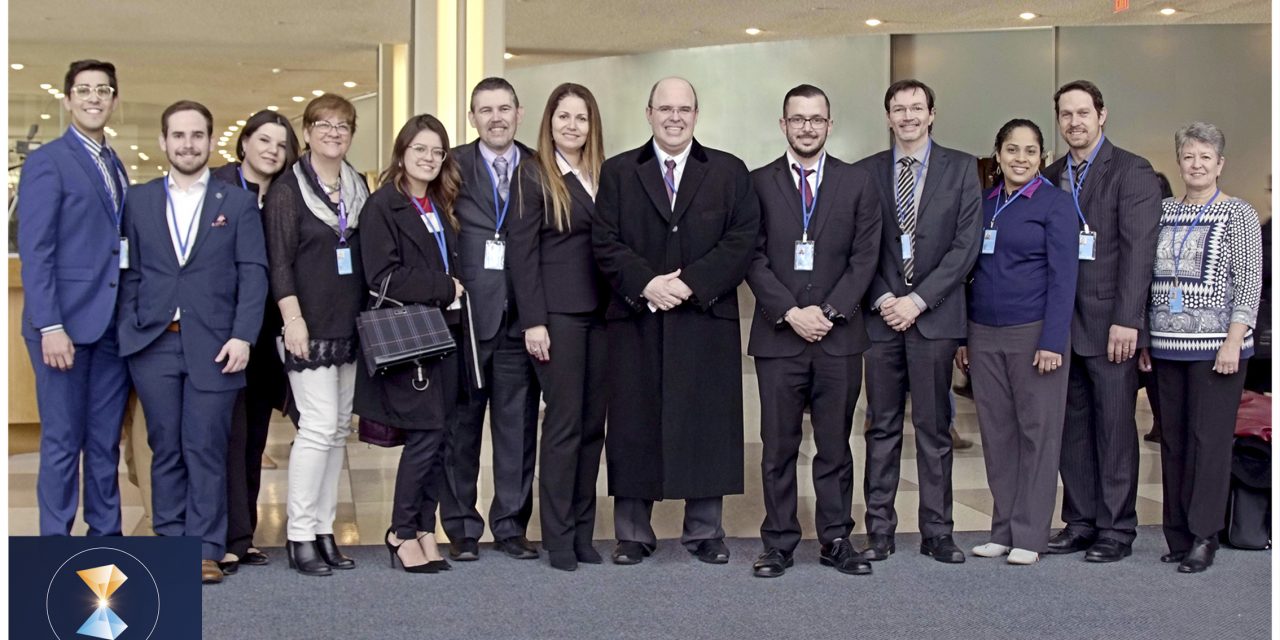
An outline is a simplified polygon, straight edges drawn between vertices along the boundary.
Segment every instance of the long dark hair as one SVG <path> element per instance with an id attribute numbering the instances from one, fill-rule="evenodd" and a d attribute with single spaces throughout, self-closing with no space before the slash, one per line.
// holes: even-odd
<path id="1" fill-rule="evenodd" d="M 1011 135 L 1014 130 L 1025 127 L 1033 131 L 1040 149 L 1041 163 L 1043 165 L 1044 149 L 1043 135 L 1039 127 L 1029 119 L 1019 118 L 1014 118 L 1005 123 L 996 134 L 992 158 L 993 162 L 992 175 L 993 184 L 1003 180 L 1003 174 L 999 164 L 998 156 L 1001 146 Z"/>
<path id="2" fill-rule="evenodd" d="M 243 163 L 245 159 L 244 143 L 260 128 L 266 124 L 276 124 L 282 126 L 286 132 L 285 160 L 280 171 L 269 177 L 273 178 L 289 168 L 298 159 L 300 152 L 300 142 L 288 118 L 274 111 L 264 109 L 252 115 L 241 130 L 236 143 L 236 157 Z"/>
<path id="3" fill-rule="evenodd" d="M 454 213 L 453 204 L 460 190 L 461 178 L 457 163 L 451 152 L 448 134 L 443 124 L 435 117 L 429 114 L 422 114 L 410 118 L 401 129 L 394 142 L 389 166 L 379 177 L 379 185 L 392 184 L 403 194 L 412 198 L 407 188 L 406 175 L 403 164 L 405 153 L 415 137 L 425 129 L 437 134 L 446 153 L 437 178 L 429 183 L 427 193 L 443 217 L 456 231 L 461 227 Z"/>

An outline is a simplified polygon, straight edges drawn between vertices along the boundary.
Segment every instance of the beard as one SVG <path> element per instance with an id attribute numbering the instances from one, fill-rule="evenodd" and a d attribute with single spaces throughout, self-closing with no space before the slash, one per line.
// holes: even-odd
<path id="1" fill-rule="evenodd" d="M 208 158 L 208 154 L 188 153 L 177 153 L 172 155 L 168 155 L 167 158 L 172 169 L 184 175 L 190 176 L 201 172 L 207 164 Z"/>
<path id="2" fill-rule="evenodd" d="M 799 158 L 808 159 L 814 158 L 820 154 L 824 146 L 825 140 L 819 141 L 819 144 L 810 150 L 803 149 L 798 146 L 799 140 L 789 140 L 789 146 L 793 154 Z"/>

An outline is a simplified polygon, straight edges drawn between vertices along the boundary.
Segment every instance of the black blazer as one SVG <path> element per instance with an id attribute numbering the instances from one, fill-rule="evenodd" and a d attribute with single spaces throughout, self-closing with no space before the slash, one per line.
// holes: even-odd
<path id="1" fill-rule="evenodd" d="M 457 250 L 459 256 L 457 274 L 470 296 L 477 340 L 491 340 L 497 333 L 504 312 L 515 313 L 515 305 L 510 303 L 509 284 L 509 268 L 502 271 L 483 269 L 486 242 L 493 239 L 498 212 L 495 207 L 492 176 L 479 149 L 480 140 L 456 147 L 451 152 L 458 163 L 462 180 L 461 190 L 454 205 L 461 227 L 458 233 Z M 507 240 L 518 208 L 513 201 L 509 207 L 501 232 L 502 239 Z M 533 150 L 515 141 L 522 162 L 534 155 Z M 520 335 L 520 323 L 512 316 L 508 332 L 513 338 Z M 511 167 L 512 176 L 511 191 L 516 192 L 516 167 Z M 506 259 L 510 259 L 511 249 L 508 245 Z"/>
<path id="2" fill-rule="evenodd" d="M 926 339 L 963 339 L 968 331 L 964 285 L 981 249 L 982 197 L 975 158 L 969 154 L 941 146 L 935 142 L 932 147 L 918 209 L 914 249 L 914 284 L 908 287 L 904 279 L 900 240 L 901 230 L 896 212 L 893 149 L 879 152 L 854 164 L 868 171 L 879 188 L 880 204 L 883 219 L 879 266 L 868 292 L 864 309 L 868 333 L 872 341 L 888 341 L 898 335 L 871 306 L 885 293 L 900 297 L 915 292 L 928 305 L 914 325 Z"/>
<path id="3" fill-rule="evenodd" d="M 591 218 L 595 211 L 595 201 L 572 173 L 565 173 L 563 178 L 571 196 L 570 227 L 563 233 L 554 226 L 549 193 L 545 193 L 541 182 L 542 170 L 533 156 L 520 164 L 513 188 L 513 210 L 507 220 L 510 230 L 506 267 L 509 271 L 521 329 L 547 324 L 547 313 L 588 313 L 602 310 L 608 295 L 607 284 L 595 262 L 591 241 Z"/>
<path id="4" fill-rule="evenodd" d="M 1096 233 L 1096 260 L 1080 262 L 1071 335 L 1072 351 L 1083 356 L 1105 356 L 1111 324 L 1139 329 L 1139 347 L 1149 346 L 1146 313 L 1162 208 L 1159 182 L 1149 161 L 1104 140 L 1085 179 L 1080 196 L 1080 206 L 1092 232 Z M 1068 155 L 1064 156 L 1044 170 L 1044 176 L 1056 186 L 1061 183 Z"/>
<path id="5" fill-rule="evenodd" d="M 845 356 L 861 353 L 870 346 L 861 312 L 863 299 L 877 267 L 882 223 L 876 189 L 868 172 L 828 155 L 825 160 L 816 205 L 809 227 L 809 239 L 815 243 L 814 268 L 811 272 L 794 270 L 794 244 L 802 238 L 803 211 L 787 155 L 751 173 L 761 208 L 761 224 L 756 251 L 746 278 L 757 300 L 747 354 L 758 357 L 786 357 L 800 354 L 808 343 L 781 318 L 789 308 L 828 304 L 846 319 L 837 323 L 818 345 L 830 355 Z"/>

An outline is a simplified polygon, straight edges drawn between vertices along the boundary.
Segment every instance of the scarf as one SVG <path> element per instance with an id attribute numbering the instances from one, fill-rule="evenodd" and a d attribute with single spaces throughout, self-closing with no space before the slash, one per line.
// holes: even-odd
<path id="1" fill-rule="evenodd" d="M 294 163 L 293 170 L 298 181 L 303 199 L 307 206 L 314 216 L 331 228 L 335 234 L 339 234 L 339 221 L 332 202 L 327 195 L 316 192 L 315 184 L 319 178 L 313 178 L 308 168 L 310 161 L 309 155 Z M 362 175 L 344 161 L 341 166 L 340 175 L 340 188 L 347 215 L 347 227 L 348 231 L 358 228 L 359 214 L 369 195 L 366 183 Z"/>

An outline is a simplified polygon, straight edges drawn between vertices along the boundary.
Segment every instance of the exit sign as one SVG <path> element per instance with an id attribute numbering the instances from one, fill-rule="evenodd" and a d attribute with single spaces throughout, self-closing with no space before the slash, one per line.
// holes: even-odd
<path id="1" fill-rule="evenodd" d="M 1129 9 L 1129 0 L 1114 0 L 1114 12 L 1118 13 L 1126 11 Z"/>

